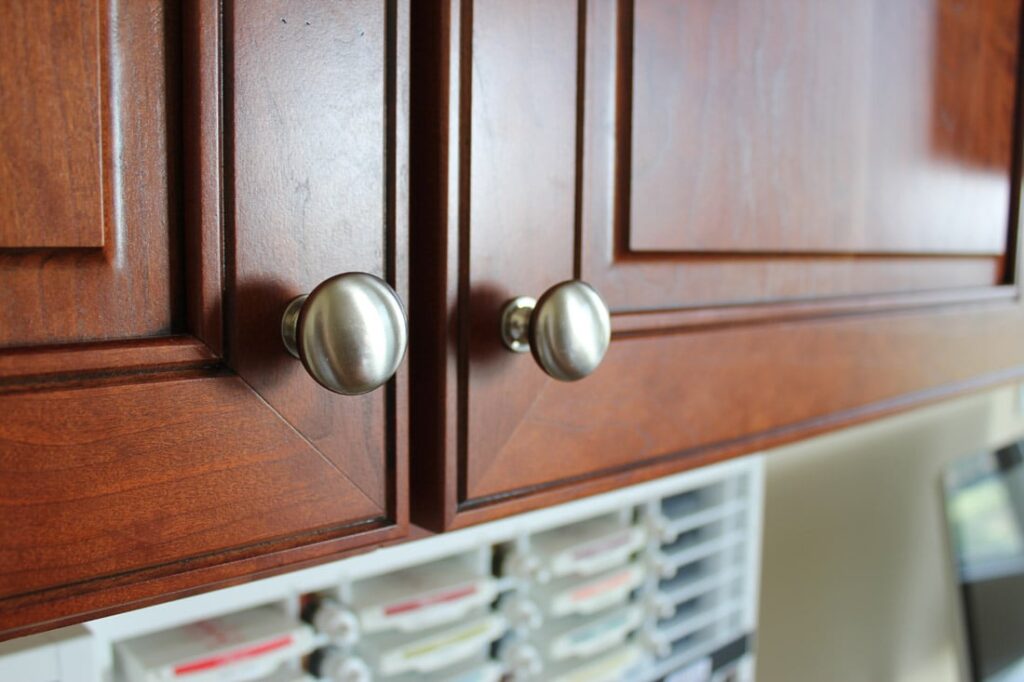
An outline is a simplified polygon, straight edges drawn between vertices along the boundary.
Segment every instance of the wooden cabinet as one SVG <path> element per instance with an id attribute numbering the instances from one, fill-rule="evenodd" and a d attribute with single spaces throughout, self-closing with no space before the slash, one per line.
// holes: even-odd
<path id="1" fill-rule="evenodd" d="M 415 519 L 435 528 L 458 527 L 720 459 L 1022 374 L 1024 318 L 1018 290 L 1018 82 L 1021 2 L 990 0 L 978 3 L 802 0 L 742 3 L 611 0 L 597 2 L 473 0 L 414 7 L 413 169 L 438 178 L 435 185 L 417 185 L 415 215 L 437 227 L 413 233 L 413 251 L 432 255 L 413 263 L 412 279 L 436 283 L 413 293 L 414 386 L 431 386 L 430 411 L 414 413 L 414 433 L 429 434 L 413 460 Z M 576 278 L 594 285 L 612 312 L 613 341 L 602 365 L 582 382 L 562 383 L 547 377 L 528 357 L 507 352 L 497 332 L 502 306 L 515 295 L 536 296 L 560 281 Z"/>
<path id="2" fill-rule="evenodd" d="M 1024 377 L 1024 315 L 1018 287 L 1020 0 L 783 0 L 383 0 L 319 1 L 20 0 L 0 28 L 0 410 L 0 639 L 192 592 L 405 538 L 410 520 L 435 531 L 472 524 L 737 455 L 955 393 Z M 281 318 L 289 301 L 344 271 L 386 279 L 410 312 L 410 358 L 382 389 L 360 396 L 338 396 L 317 385 L 281 343 Z M 593 284 L 611 312 L 611 346 L 595 373 L 576 383 L 556 381 L 502 344 L 498 322 L 505 302 L 575 279 Z"/>
<path id="3" fill-rule="evenodd" d="M 406 369 L 384 388 L 355 398 L 320 389 L 281 345 L 281 314 L 289 300 L 339 272 L 362 271 L 387 279 L 403 299 L 407 296 L 408 9 L 405 2 L 227 2 L 167 3 L 157 0 L 11 2 L 11 15 L 0 29 L 0 75 L 3 196 L 0 204 L 0 624 L 4 637 L 207 588 L 401 536 L 406 528 Z"/>

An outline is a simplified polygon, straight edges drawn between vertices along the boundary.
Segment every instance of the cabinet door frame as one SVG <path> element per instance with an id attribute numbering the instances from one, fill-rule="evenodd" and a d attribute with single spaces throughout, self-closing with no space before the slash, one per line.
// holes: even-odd
<path id="1" fill-rule="evenodd" d="M 224 299 L 228 291 L 224 243 L 231 197 L 225 196 L 224 169 L 232 164 L 229 157 L 231 77 L 230 10 L 217 0 L 186 0 L 173 20 L 180 25 L 180 82 L 170 96 L 182 135 L 181 166 L 169 175 L 171 183 L 183 179 L 186 333 L 157 338 L 26 348 L 0 352 L 0 398 L 9 397 L 17 408 L 19 397 L 44 396 L 53 391 L 69 392 L 75 410 L 94 390 L 138 390 L 143 401 L 159 388 L 164 400 L 187 399 L 208 407 L 190 423 L 167 425 L 160 437 L 168 450 L 202 423 L 210 432 L 203 435 L 204 453 L 229 446 L 236 436 L 230 423 L 219 423 L 220 414 L 244 409 L 254 430 L 268 429 L 279 435 L 280 455 L 296 476 L 324 465 L 323 456 L 233 371 L 225 354 Z M 339 500 L 361 498 L 360 507 L 374 511 L 330 525 L 298 529 L 266 539 L 147 563 L 116 573 L 78 574 L 33 591 L 17 591 L 0 599 L 0 641 L 333 559 L 402 538 L 408 532 L 408 360 L 385 387 L 386 413 L 385 434 L 386 504 L 380 509 L 349 480 L 350 490 L 338 489 Z M 408 300 L 408 178 L 409 0 L 381 0 L 385 9 L 386 83 L 389 128 L 383 141 L 391 169 L 387 191 L 388 249 L 383 255 L 388 281 L 403 300 Z M 204 471 L 191 474 L 201 481 L 212 473 Z M 109 1 L 100 3 L 106 13 L 113 12 Z M 28 529 L 17 539 L 31 542 Z M 158 415 L 149 426 L 161 426 Z"/>
<path id="2" fill-rule="evenodd" d="M 942 305 L 1016 300 L 1016 259 L 952 256 L 907 257 L 873 254 L 861 255 L 854 261 L 811 253 L 784 254 L 780 257 L 688 252 L 635 252 L 628 245 L 630 230 L 633 69 L 636 0 L 585 3 L 580 21 L 586 24 L 580 35 L 580 69 L 587 80 L 581 92 L 579 166 L 576 190 L 580 206 L 576 230 L 576 275 L 605 292 L 622 329 L 639 330 L 699 326 L 713 319 L 720 323 L 752 322 L 777 317 L 819 317 L 833 311 L 843 314 L 903 310 Z M 813 269 L 813 279 L 827 286 L 836 281 L 833 290 L 789 292 L 751 292 L 750 281 L 772 280 L 766 273 L 784 270 L 795 283 Z M 1006 253 L 1013 254 L 1016 242 L 1017 162 L 1014 154 Z"/>
<path id="3" fill-rule="evenodd" d="M 497 319 L 482 319 L 502 304 L 488 298 L 539 293 L 516 290 L 516 282 L 496 282 L 502 292 L 473 290 L 468 257 L 473 231 L 469 210 L 474 92 L 474 0 L 437 0 L 413 6 L 413 56 L 419 70 L 412 85 L 414 212 L 425 228 L 413 233 L 412 327 L 418 342 L 412 366 L 416 408 L 411 416 L 418 447 L 413 462 L 413 521 L 435 530 L 465 527 L 771 447 L 965 393 L 1024 379 L 1024 346 L 1012 340 L 1024 337 L 1024 303 L 1016 282 L 1020 282 L 1021 105 L 1017 109 L 1005 283 L 987 287 L 685 308 L 612 306 L 612 345 L 603 367 L 579 384 L 589 388 L 574 393 L 550 380 L 537 391 L 529 419 L 521 421 L 506 452 L 474 452 L 468 418 L 475 364 L 497 374 L 526 359 L 480 351 L 479 335 L 498 331 Z M 578 53 L 577 158 L 574 274 L 600 286 L 610 278 L 642 276 L 645 262 L 623 263 L 615 260 L 615 165 L 605 162 L 619 152 L 614 116 L 623 103 L 615 91 L 617 79 L 594 79 L 594 73 L 615 73 L 617 56 L 590 49 L 602 34 L 615 40 L 621 30 L 615 13 L 630 2 L 580 2 L 576 36 Z M 754 399 L 764 401 L 766 413 L 743 415 L 745 432 L 725 438 L 728 402 L 702 407 L 699 390 L 718 397 L 759 384 L 786 387 L 785 367 L 810 363 L 799 389 L 771 404 L 772 390 L 754 391 Z M 791 338 L 797 342 L 772 355 L 736 363 L 736 370 L 712 369 L 707 384 L 684 392 L 685 371 L 699 367 L 689 350 L 713 345 L 720 337 L 738 352 Z M 636 454 L 612 454 L 614 431 L 606 426 L 620 418 L 613 393 L 624 392 L 642 435 L 622 447 L 636 447 Z M 697 412 L 717 422 L 692 438 L 679 423 L 643 417 L 667 403 Z M 473 495 L 466 472 L 477 457 L 489 458 L 491 490 Z M 874 347 L 864 343 L 907 348 L 902 357 L 889 358 L 858 384 L 858 377 L 872 369 Z M 502 258 L 529 262 L 529 254 L 505 251 Z M 684 367 L 667 373 L 661 356 Z M 808 350 L 830 348 L 808 360 Z M 503 477 L 520 482 L 501 487 Z M 1022 99 L 1018 74 L 1016 100 Z M 599 463 L 587 469 L 587 457 Z"/>

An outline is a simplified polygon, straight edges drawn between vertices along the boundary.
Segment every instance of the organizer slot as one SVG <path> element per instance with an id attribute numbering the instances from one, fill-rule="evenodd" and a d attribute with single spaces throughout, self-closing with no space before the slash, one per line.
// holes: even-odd
<path id="1" fill-rule="evenodd" d="M 589 576 L 626 563 L 632 555 L 643 547 L 646 540 L 646 531 L 643 527 L 624 522 L 619 515 L 609 515 L 551 530 L 534 535 L 531 542 L 536 556 L 552 578 L 572 575 Z"/>
<path id="2" fill-rule="evenodd" d="M 675 539 L 691 530 L 722 521 L 735 521 L 741 523 L 746 511 L 746 503 L 733 501 L 724 504 L 706 509 L 681 517 L 665 520 L 666 535 Z"/>
<path id="3" fill-rule="evenodd" d="M 707 541 L 729 534 L 724 519 L 717 519 L 704 524 L 692 527 L 678 534 L 673 541 L 662 545 L 662 552 L 668 554 L 675 554 Z"/>
<path id="4" fill-rule="evenodd" d="M 723 482 L 716 482 L 708 485 L 672 495 L 663 499 L 660 506 L 662 514 L 670 521 L 681 519 L 691 514 L 722 504 L 726 499 L 725 486 Z"/>
<path id="5" fill-rule="evenodd" d="M 688 564 L 711 557 L 719 553 L 723 553 L 740 545 L 745 541 L 743 533 L 728 533 L 728 534 L 705 541 L 694 543 L 687 543 L 684 549 L 675 544 L 671 546 L 663 547 L 659 553 L 659 564 L 671 572 L 670 577 L 676 573 L 682 567 Z"/>
<path id="6" fill-rule="evenodd" d="M 716 644 L 716 639 L 712 628 L 708 626 L 691 632 L 680 638 L 672 641 L 669 653 L 659 660 L 673 662 L 671 667 L 683 666 L 689 661 L 706 654 L 713 650 Z"/>
<path id="7" fill-rule="evenodd" d="M 659 589 L 659 602 L 664 604 L 677 605 L 699 596 L 710 593 L 732 583 L 739 577 L 740 573 L 735 570 L 721 570 L 705 574 L 698 570 L 695 577 L 678 580 L 683 571 L 682 569 L 674 579 L 666 584 L 664 581 Z M 700 562 L 689 566 L 700 566 Z"/>
<path id="8" fill-rule="evenodd" d="M 235 680 L 254 680 L 275 674 L 283 664 L 296 661 L 314 648 L 313 628 L 294 619 L 274 605 L 245 610 L 119 642 L 115 647 L 125 682 L 158 682 L 181 679 L 197 682 Z"/>
<path id="9" fill-rule="evenodd" d="M 559 661 L 571 658 L 581 658 L 593 656 L 623 643 L 643 622 L 643 612 L 637 604 L 596 617 L 589 618 L 578 616 L 573 617 L 543 629 L 537 636 L 537 641 L 548 644 L 545 649 L 546 658 L 553 661 Z"/>
<path id="10" fill-rule="evenodd" d="M 618 682 L 622 680 L 635 679 L 637 670 L 644 663 L 644 655 L 639 646 L 630 643 L 582 665 L 577 661 L 568 661 L 554 666 L 544 671 L 543 679 L 552 682 Z"/>
<path id="11" fill-rule="evenodd" d="M 268 676 L 250 682 L 316 682 L 316 678 L 302 670 L 289 668 L 282 668 Z"/>
<path id="12" fill-rule="evenodd" d="M 661 620 L 658 624 L 659 628 L 670 629 L 674 628 L 677 624 L 682 623 L 694 617 L 695 615 L 707 610 L 706 605 L 712 600 L 706 595 L 699 595 L 686 600 L 675 605 L 672 612 L 668 617 Z"/>
<path id="13" fill-rule="evenodd" d="M 550 616 L 557 617 L 572 615 L 587 615 L 628 601 L 631 593 L 643 583 L 646 573 L 643 564 L 633 563 L 582 581 L 564 579 L 538 589 L 536 601 L 544 607 Z"/>
<path id="14" fill-rule="evenodd" d="M 480 573 L 471 555 L 459 555 L 454 557 L 355 582 L 352 588 L 352 606 L 359 619 L 363 632 L 368 633 L 396 630 L 409 632 L 457 621 L 472 610 L 491 603 L 498 594 L 497 582 L 493 576 Z"/>
<path id="15" fill-rule="evenodd" d="M 678 567 L 671 577 L 659 580 L 657 591 L 661 594 L 670 594 L 684 588 L 694 582 L 705 578 L 718 571 L 716 557 L 700 559 Z"/>
<path id="16" fill-rule="evenodd" d="M 489 659 L 485 656 L 478 655 L 474 660 L 467 661 L 436 672 L 427 674 L 417 673 L 412 673 L 401 675 L 391 678 L 388 682 L 499 682 L 505 673 L 502 665 Z"/>
<path id="17" fill-rule="evenodd" d="M 441 670 L 487 652 L 491 644 L 502 637 L 507 630 L 507 620 L 499 614 L 491 614 L 471 618 L 459 624 L 442 626 L 416 636 L 400 633 L 391 633 L 365 638 L 357 648 L 361 655 L 380 676 L 392 676 L 409 673 L 426 674 Z"/>
<path id="18" fill-rule="evenodd" d="M 681 612 L 677 610 L 677 614 L 659 623 L 657 628 L 658 636 L 665 641 L 676 642 L 702 630 L 721 623 L 727 623 L 732 614 L 740 611 L 741 606 L 735 602 L 730 601 L 716 608 L 702 609 L 698 599 L 696 604 L 691 608 Z"/>

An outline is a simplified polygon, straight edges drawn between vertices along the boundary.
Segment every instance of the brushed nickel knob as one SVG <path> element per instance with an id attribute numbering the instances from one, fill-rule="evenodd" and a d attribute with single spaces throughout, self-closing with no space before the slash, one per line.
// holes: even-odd
<path id="1" fill-rule="evenodd" d="M 282 318 L 281 327 L 282 340 L 289 353 L 300 360 L 311 377 L 328 390 L 345 395 L 360 395 L 378 388 L 393 376 L 405 355 L 407 344 L 407 321 L 403 306 L 395 291 L 382 279 L 366 273 L 351 272 L 334 276 L 321 283 L 310 294 L 297 297 L 289 303 Z"/>
<path id="2" fill-rule="evenodd" d="M 546 291 L 538 301 L 528 297 L 518 297 L 508 302 L 503 309 L 501 320 L 501 336 L 506 347 L 515 352 L 525 352 L 529 350 L 540 367 L 553 378 L 563 381 L 576 381 L 592 373 L 601 362 L 609 346 L 611 328 L 608 308 L 598 294 L 590 285 L 578 280 L 569 280 L 556 285 Z"/>

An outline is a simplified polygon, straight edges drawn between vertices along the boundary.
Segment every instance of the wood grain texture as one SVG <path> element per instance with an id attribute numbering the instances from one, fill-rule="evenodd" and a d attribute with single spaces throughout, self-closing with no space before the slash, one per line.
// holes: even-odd
<path id="1" fill-rule="evenodd" d="M 994 387 L 1024 379 L 1024 369 L 1018 368 L 976 377 L 962 384 L 947 384 L 938 389 L 903 395 L 896 399 L 863 406 L 854 410 L 829 414 L 813 420 L 759 433 L 753 436 L 669 455 L 644 462 L 642 466 L 629 465 L 594 476 L 572 479 L 495 498 L 470 501 L 462 506 L 447 528 L 458 529 L 628 486 L 790 443 L 941 401 L 954 398 L 970 392 L 989 390 Z"/>
<path id="2" fill-rule="evenodd" d="M 391 108 L 389 117 L 392 133 L 386 136 L 384 148 L 386 154 L 385 175 L 387 241 L 386 258 L 386 271 L 395 289 L 408 306 L 412 290 L 411 265 L 411 175 L 410 164 L 411 142 L 411 9 L 409 0 L 390 2 L 385 6 L 387 60 L 393 67 L 385 79 L 386 96 Z M 387 403 L 385 418 L 385 464 L 387 475 L 387 497 L 386 508 L 396 536 L 410 532 L 410 465 L 413 439 L 411 413 L 412 403 L 409 353 L 391 381 L 384 389 Z"/>
<path id="3" fill-rule="evenodd" d="M 62 248 L 103 247 L 104 241 L 101 148 L 100 31 L 101 0 L 77 0 L 70 2 L 7 3 L 0 29 L 0 100 L 6 103 L 0 118 L 0 202 L 0 248 Z"/>
<path id="4" fill-rule="evenodd" d="M 184 213 L 184 260 L 186 268 L 187 325 L 190 332 L 216 353 L 223 354 L 223 291 L 225 285 L 223 267 L 223 142 L 221 128 L 224 116 L 222 105 L 224 54 L 220 3 L 207 0 L 189 0 L 182 4 L 182 118 L 190 123 L 182 128 L 183 146 L 182 164 L 187 171 L 183 179 Z"/>
<path id="5" fill-rule="evenodd" d="M 427 229 L 413 236 L 413 250 L 425 258 L 412 271 L 431 279 L 413 298 L 428 311 L 414 316 L 414 327 L 432 340 L 414 356 L 414 425 L 424 425 L 426 436 L 414 459 L 413 520 L 436 531 L 470 525 L 712 462 L 1024 375 L 1024 352 L 1015 341 L 1024 330 L 1024 311 L 1011 266 L 1019 260 L 1005 246 L 1012 196 L 1004 194 L 1002 247 L 976 255 L 838 254 L 787 253 L 787 236 L 768 254 L 630 253 L 627 248 L 629 216 L 621 199 L 632 180 L 622 114 L 631 112 L 629 60 L 633 46 L 629 2 L 576 3 L 581 16 L 554 18 L 555 5 L 542 31 L 531 31 L 524 19 L 499 18 L 487 3 L 438 0 L 414 12 L 414 48 L 421 77 L 432 85 L 413 89 L 414 128 L 413 133 L 414 205 Z M 550 199 L 534 189 L 552 175 L 561 179 L 565 196 L 576 194 L 572 215 L 575 257 L 568 266 L 593 283 L 614 308 L 612 349 L 595 374 L 575 384 L 546 378 L 529 358 L 502 349 L 497 332 L 499 304 L 522 291 L 516 282 L 562 266 L 563 237 L 554 226 L 541 236 L 529 226 L 499 229 L 521 215 L 542 215 Z M 577 146 L 546 146 L 544 160 L 523 171 L 541 152 L 516 150 L 502 158 L 500 198 L 475 186 L 493 187 L 491 150 L 516 144 L 505 121 L 529 115 L 545 123 L 521 134 L 524 145 L 549 127 L 570 121 Z M 519 88 L 515 69 L 529 73 L 530 57 L 519 50 L 545 55 L 549 66 L 536 90 Z M 961 42 L 970 43 L 990 29 L 972 18 L 955 29 Z M 1010 134 L 960 130 L 962 138 L 1009 145 Z M 481 195 L 499 203 L 522 192 L 530 195 L 492 213 L 475 208 Z M 967 60 L 944 75 L 966 87 L 977 64 Z M 906 2 L 893 10 L 904 25 L 922 4 Z M 576 100 L 543 89 L 553 81 L 561 93 L 575 81 L 581 89 Z M 1016 98 L 1016 83 L 997 78 L 998 97 Z M 1002 148 L 1003 176 L 1018 151 Z M 963 125 L 985 126 L 978 114 L 963 114 Z M 803 152 L 805 140 L 795 136 L 792 153 Z M 537 234 L 529 244 L 511 229 Z M 982 4 L 988 22 L 1001 14 Z"/>
<path id="6" fill-rule="evenodd" d="M 72 43 L 54 53 L 63 64 L 75 58 L 77 66 L 57 75 L 50 87 L 73 93 L 80 87 L 76 73 L 100 70 L 102 97 L 97 104 L 103 130 L 84 125 L 54 146 L 74 150 L 84 146 L 83 136 L 89 136 L 103 155 L 103 186 L 89 189 L 91 200 L 103 203 L 86 231 L 102 230 L 102 248 L 13 250 L 0 248 L 0 348 L 144 337 L 180 331 L 182 309 L 179 216 L 177 210 L 175 118 L 172 82 L 176 79 L 176 12 L 165 13 L 165 4 L 156 0 L 127 1 L 99 2 L 99 57 L 87 12 L 73 32 L 85 31 L 90 37 L 89 50 L 73 51 Z M 4 205 L 31 206 L 37 194 L 55 207 L 75 195 L 59 184 L 40 184 L 49 171 L 41 167 L 13 187 L 14 175 L 5 180 Z M 34 12 L 68 12 L 73 7 L 88 7 L 91 3 L 45 1 L 36 3 L 13 3 L 30 23 Z M 8 122 L 31 100 L 32 86 L 4 96 L 5 105 L 0 120 Z M 28 41 L 48 59 L 50 42 L 60 35 L 26 28 L 18 41 Z M 0 62 L 19 71 L 28 55 L 3 53 Z M 30 227 L 41 236 L 53 225 L 36 222 Z M 81 177 L 98 172 L 91 168 L 80 168 Z M 0 41 L 7 51 L 14 49 L 10 41 Z"/>
<path id="7" fill-rule="evenodd" d="M 219 359 L 203 344 L 191 336 L 155 337 L 139 341 L 22 348 L 0 353 L 0 391 L 34 380 L 79 380 L 86 376 L 128 374 L 158 370 L 209 367 L 219 364 Z"/>
<path id="8" fill-rule="evenodd" d="M 339 528 L 351 522 L 384 516 L 384 512 L 235 377 L 134 384 L 0 396 L 0 409 L 5 415 L 0 432 L 0 506 L 10 522 L 0 523 L 0 600 L 34 591 L 124 573 L 329 526 Z"/>
<path id="9" fill-rule="evenodd" d="M 563 37 L 576 35 L 576 2 L 572 0 L 540 0 L 510 4 L 501 0 L 476 1 L 472 9 L 473 30 L 469 168 L 472 172 L 468 195 L 468 232 L 462 246 L 468 267 L 468 305 L 464 343 L 468 345 L 468 371 L 473 377 L 466 396 L 468 450 L 475 454 L 466 464 L 470 490 L 477 473 L 515 430 L 547 379 L 524 362 L 499 373 L 490 371 L 494 360 L 507 354 L 496 331 L 502 305 L 519 294 L 538 298 L 547 288 L 572 277 L 575 167 L 576 81 L 576 48 Z M 522 254 L 526 258 L 508 258 L 509 254 Z"/>
<path id="10" fill-rule="evenodd" d="M 959 25 L 938 18 L 950 3 L 886 3 L 884 9 L 850 24 L 834 55 L 806 61 L 820 63 L 820 72 L 798 59 L 826 38 L 807 30 L 786 46 L 771 39 L 782 28 L 764 34 L 760 53 L 732 41 L 737 31 L 758 32 L 758 28 L 726 6 L 709 3 L 639 3 L 635 22 L 632 2 L 587 3 L 585 25 L 580 239 L 582 276 L 604 293 L 611 308 L 620 312 L 989 286 L 1007 281 L 1005 249 L 1009 195 L 1009 141 L 1012 136 L 1016 35 L 1008 46 L 999 41 L 1019 25 L 1005 0 L 972 4 L 965 14 L 981 13 L 986 21 Z M 1002 149 L 999 166 L 961 162 L 928 132 L 934 113 L 925 106 L 940 89 L 958 89 L 969 99 L 979 65 L 993 62 L 986 111 L 1002 123 L 967 112 L 955 113 L 957 136 Z M 718 81 L 722 107 L 751 99 L 797 114 L 775 120 L 768 111 L 748 122 L 746 107 L 732 117 L 705 115 L 695 120 L 698 102 L 678 100 L 679 116 L 668 114 L 671 97 L 660 103 L 649 73 L 641 78 L 634 56 L 664 70 L 665 88 L 677 87 L 682 73 Z M 642 214 L 651 227 L 669 234 L 710 234 L 708 246 L 685 252 L 632 252 L 633 219 Z M 830 23 L 838 12 L 864 12 L 868 4 L 789 2 L 766 13 Z M 900 58 L 901 50 L 935 47 L 940 55 L 959 50 L 951 36 L 928 38 L 929 32 L 959 33 L 961 42 L 974 45 L 989 35 L 999 46 L 979 48 L 967 58 L 937 68 L 925 56 Z M 841 115 L 863 118 L 862 133 L 829 133 L 842 119 L 826 115 L 835 98 L 810 94 L 857 87 L 868 91 Z M 837 59 L 857 62 L 851 68 L 867 69 L 906 62 L 904 69 L 888 66 L 885 79 L 829 80 L 824 67 Z M 711 22 L 697 40 L 673 42 L 670 38 L 683 30 L 666 16 L 691 11 Z M 778 53 L 774 81 L 765 80 L 767 90 L 747 91 L 737 86 L 744 76 L 765 78 L 769 55 Z M 654 135 L 648 123 L 632 119 L 640 108 L 666 125 L 679 121 L 670 134 Z M 661 154 L 632 171 L 636 138 L 646 136 L 647 154 Z M 657 198 L 636 199 L 637 187 L 658 187 L 659 167 L 666 175 Z M 916 243 L 931 243 L 932 256 L 908 255 Z M 655 60 L 676 63 L 687 48 L 693 52 L 675 72 Z M 667 208 L 666 203 L 696 210 L 684 220 Z M 861 60 L 849 51 L 870 38 Z M 933 70 L 938 83 L 911 80 Z M 951 210 L 943 209 L 947 196 L 964 199 Z M 684 154 L 667 152 L 672 145 L 695 147 Z M 757 239 L 780 241 L 771 248 L 755 247 Z M 845 145 L 859 152 L 848 159 L 837 149 Z M 674 187 L 671 173 L 679 171 L 685 187 Z M 862 202 L 843 211 L 827 209 L 846 202 Z M 956 240 L 979 247 L 972 257 Z M 837 181 L 857 168 L 857 181 Z M 944 177 L 963 194 L 944 190 Z M 975 189 L 1002 186 L 991 196 Z M 899 27 L 918 41 L 903 42 Z M 939 252 L 948 248 L 958 255 L 943 258 Z M 761 67 L 739 68 L 761 58 Z M 751 198 L 754 189 L 772 198 Z M 964 237 L 949 234 L 957 223 Z M 780 130 L 793 136 L 787 147 Z M 688 199 L 700 185 L 699 201 Z M 731 239 L 737 248 L 719 249 Z M 994 184 L 974 181 L 992 176 Z M 854 251 L 821 253 L 843 247 Z M 897 111 L 886 119 L 885 106 Z M 815 172 L 816 164 L 834 170 Z"/>
<path id="11" fill-rule="evenodd" d="M 167 79 L 148 81 L 138 101 L 159 100 L 167 108 L 150 111 L 148 159 L 165 174 L 159 179 L 126 173 L 117 186 L 124 196 L 149 193 L 167 203 L 127 235 L 137 250 L 117 251 L 110 239 L 97 258 L 128 270 L 162 269 L 183 280 L 173 289 L 174 335 L 152 332 L 116 341 L 54 344 L 57 334 L 0 351 L 0 578 L 0 640 L 320 562 L 400 538 L 408 527 L 408 369 L 373 396 L 353 401 L 318 390 L 280 346 L 278 297 L 335 267 L 375 272 L 388 278 L 404 298 L 408 292 L 408 2 L 392 1 L 337 5 L 283 3 L 269 25 L 251 3 L 221 3 L 214 0 L 189 0 L 180 12 L 164 13 L 165 3 L 114 3 L 110 12 L 118 21 L 104 40 L 120 41 L 103 54 L 127 54 L 136 60 L 135 88 L 152 68 Z M 185 226 L 163 224 L 164 239 L 185 238 L 185 256 L 145 240 L 170 215 L 176 219 L 180 183 L 186 199 Z M 91 320 L 105 320 L 102 297 L 77 302 L 77 312 Z M 333 94 L 308 111 L 312 90 L 335 80 Z M 310 170 L 305 191 L 275 172 Z M 299 16 L 298 29 L 281 37 L 276 29 Z M 32 339 L 28 323 L 16 322 L 10 332 Z M 286 395 L 276 382 L 283 377 L 301 387 Z M 40 298 L 44 283 L 20 291 Z M 146 155 L 133 147 L 124 166 Z M 282 410 L 269 399 L 296 398 Z M 188 130 L 177 157 L 177 129 Z M 150 42 L 136 42 L 145 24 Z"/>
<path id="12" fill-rule="evenodd" d="M 384 522 L 371 521 L 344 529 L 344 534 L 328 531 L 297 536 L 284 541 L 233 552 L 225 551 L 181 564 L 172 564 L 133 574 L 129 582 L 115 578 L 93 581 L 61 590 L 23 596 L 5 601 L 0 616 L 0 641 L 51 629 L 218 589 L 368 551 L 383 544 L 394 543 L 404 536 L 403 528 Z"/>
<path id="13" fill-rule="evenodd" d="M 387 58 L 386 3 L 375 0 L 343 4 L 282 0 L 276 3 L 233 3 L 229 17 L 232 43 L 231 102 L 231 228 L 229 232 L 229 364 L 295 428 L 309 437 L 312 444 L 347 474 L 378 504 L 385 505 L 388 478 L 385 443 L 386 391 L 375 391 L 363 396 L 341 396 L 322 389 L 285 350 L 280 337 L 280 318 L 288 302 L 333 275 L 357 270 L 387 277 L 388 234 L 394 227 L 387 202 L 393 198 L 385 146 L 392 116 L 385 95 L 387 70 L 395 67 Z"/>
<path id="14" fill-rule="evenodd" d="M 1012 284 L 997 287 L 960 289 L 955 291 L 913 292 L 900 295 L 856 296 L 839 299 L 810 299 L 769 304 L 738 305 L 670 311 L 655 311 L 620 314 L 613 317 L 613 337 L 639 336 L 732 326 L 817 319 L 843 315 L 890 314 L 979 303 L 1000 303 L 1011 304 L 1019 299 L 1018 288 Z"/>
<path id="15" fill-rule="evenodd" d="M 550 380 L 535 396 L 531 409 L 520 421 L 516 432 L 487 463 L 487 471 L 468 492 L 470 498 L 485 498 L 637 465 L 662 457 L 675 456 L 685 465 L 686 453 L 814 421 L 826 415 L 847 413 L 871 404 L 893 401 L 905 394 L 923 392 L 1024 366 L 1024 352 L 1015 340 L 1024 329 L 1024 319 L 1016 303 L 979 304 L 968 308 L 864 318 L 859 316 L 757 325 L 615 340 L 601 367 L 585 381 L 569 384 Z M 537 456 L 545 452 L 558 454 L 552 457 Z"/>
<path id="16" fill-rule="evenodd" d="M 1002 254 L 1006 243 L 1020 0 L 988 0 L 961 7 L 952 2 L 843 2 L 839 0 L 735 3 L 636 0 L 633 20 L 632 127 L 629 246 L 637 251 Z"/>

